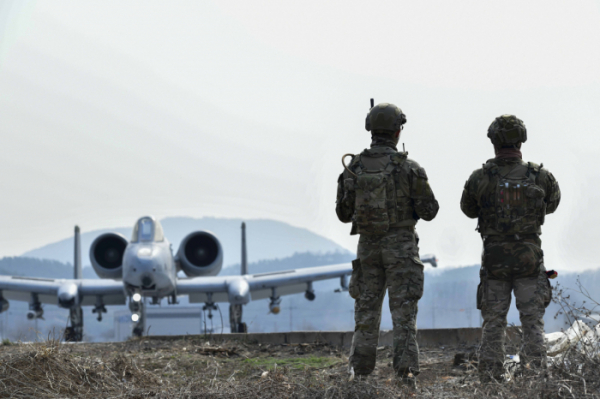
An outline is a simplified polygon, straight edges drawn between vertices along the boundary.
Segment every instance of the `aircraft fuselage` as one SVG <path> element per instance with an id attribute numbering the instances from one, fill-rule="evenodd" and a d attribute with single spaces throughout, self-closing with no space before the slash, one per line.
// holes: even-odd
<path id="1" fill-rule="evenodd" d="M 166 239 L 160 242 L 145 242 L 129 243 L 123 256 L 123 274 L 122 279 L 128 295 L 132 295 L 137 292 L 143 296 L 161 298 L 172 294 L 176 287 L 176 279 L 177 269 L 170 244 Z"/>

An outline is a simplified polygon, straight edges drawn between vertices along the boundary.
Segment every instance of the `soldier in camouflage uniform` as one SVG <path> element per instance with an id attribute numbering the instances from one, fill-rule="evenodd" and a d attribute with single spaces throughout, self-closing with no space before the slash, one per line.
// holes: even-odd
<path id="1" fill-rule="evenodd" d="M 345 223 L 352 222 L 351 234 L 360 234 L 358 249 L 358 259 L 353 262 L 353 270 L 349 290 L 355 301 L 355 330 L 350 357 L 350 366 L 357 375 L 368 375 L 374 370 L 380 325 L 382 303 L 387 288 L 394 329 L 394 352 L 393 365 L 396 373 L 406 383 L 414 387 L 415 377 L 419 372 L 419 353 L 416 337 L 417 304 L 423 293 L 423 265 L 419 257 L 415 227 L 418 219 L 431 220 L 436 216 L 439 206 L 429 185 L 425 170 L 416 162 L 407 158 L 407 152 L 398 152 L 396 147 L 406 117 L 399 108 L 392 104 L 382 103 L 372 108 L 366 118 L 366 130 L 372 132 L 371 148 L 352 156 L 352 160 L 338 179 L 336 210 L 339 219 Z"/>
<path id="2" fill-rule="evenodd" d="M 545 215 L 555 212 L 561 199 L 558 183 L 552 174 L 540 165 L 523 161 L 520 148 L 527 138 L 525 124 L 513 115 L 504 115 L 495 119 L 489 128 L 488 135 L 494 145 L 496 156 L 473 173 L 465 185 L 461 201 L 461 209 L 469 218 L 478 218 L 478 228 L 483 240 L 482 264 L 480 274 L 481 281 L 477 293 L 477 304 L 482 313 L 483 320 L 482 339 L 479 358 L 480 381 L 502 380 L 504 373 L 503 364 L 505 357 L 504 343 L 508 312 L 511 300 L 511 291 L 514 291 L 523 331 L 520 359 L 525 369 L 546 367 L 546 349 L 544 345 L 544 312 L 551 299 L 552 290 L 545 272 L 540 236 Z"/>

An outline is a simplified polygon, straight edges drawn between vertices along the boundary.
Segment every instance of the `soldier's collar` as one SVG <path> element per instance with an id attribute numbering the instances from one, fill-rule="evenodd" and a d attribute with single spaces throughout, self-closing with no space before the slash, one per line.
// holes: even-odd
<path id="1" fill-rule="evenodd" d="M 496 164 L 500 166 L 512 164 L 521 164 L 525 162 L 520 158 L 512 157 L 510 158 L 494 158 L 488 161 Z"/>
<path id="2" fill-rule="evenodd" d="M 370 149 L 365 149 L 364 152 L 370 154 L 385 154 L 396 153 L 397 151 L 398 150 L 394 147 L 386 146 L 376 146 L 372 145 Z"/>

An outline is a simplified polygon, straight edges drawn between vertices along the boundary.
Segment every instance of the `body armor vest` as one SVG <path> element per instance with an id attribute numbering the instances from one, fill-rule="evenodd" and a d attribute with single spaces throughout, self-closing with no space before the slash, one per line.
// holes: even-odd
<path id="1" fill-rule="evenodd" d="M 383 169 L 371 170 L 366 169 L 361 159 L 365 156 L 374 156 L 366 150 L 359 155 L 354 157 L 349 167 L 357 176 L 346 180 L 347 186 L 353 186 L 355 193 L 355 201 L 353 221 L 355 222 L 358 234 L 384 234 L 392 227 L 408 225 L 404 221 L 410 220 L 414 222 L 413 214 L 414 210 L 410 196 L 410 188 L 407 183 L 408 179 L 401 179 L 402 167 L 407 157 L 407 153 L 376 154 L 388 158 L 387 164 Z"/>
<path id="2" fill-rule="evenodd" d="M 546 206 L 544 199 L 545 193 L 544 189 L 537 184 L 538 178 L 541 172 L 541 166 L 531 163 L 520 163 L 512 165 L 500 166 L 489 160 L 483 167 L 484 177 L 478 190 L 480 206 L 479 221 L 479 231 L 483 234 L 499 234 L 503 235 L 522 234 L 539 234 L 541 226 L 544 222 Z"/>

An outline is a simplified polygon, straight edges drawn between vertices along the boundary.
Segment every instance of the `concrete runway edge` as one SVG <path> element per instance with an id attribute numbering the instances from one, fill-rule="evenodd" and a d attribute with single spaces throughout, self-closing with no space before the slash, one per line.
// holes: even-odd
<path id="1" fill-rule="evenodd" d="M 234 333 L 214 334 L 207 336 L 216 342 L 230 340 L 237 340 L 265 344 L 298 344 L 305 343 L 310 344 L 325 343 L 336 346 L 349 347 L 351 345 L 354 332 L 350 331 L 296 331 L 292 332 L 254 333 Z M 454 329 L 426 329 L 417 331 L 417 340 L 420 346 L 425 347 L 465 345 L 478 345 L 481 337 L 481 328 L 458 328 Z M 207 338 L 205 335 L 179 335 L 175 336 L 147 336 L 142 339 L 163 340 L 176 340 L 188 338 Z M 389 330 L 380 331 L 379 346 L 391 346 L 393 342 L 393 332 Z M 507 332 L 507 342 L 517 344 L 520 339 L 520 333 L 518 327 L 508 327 Z"/>

